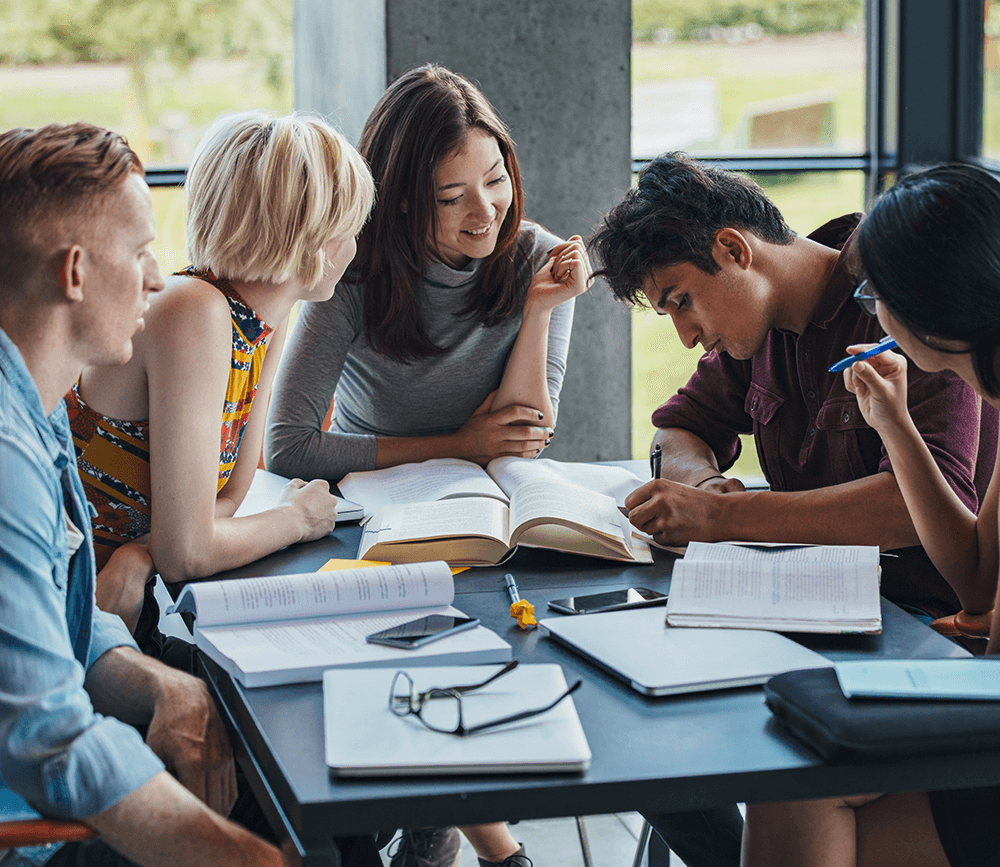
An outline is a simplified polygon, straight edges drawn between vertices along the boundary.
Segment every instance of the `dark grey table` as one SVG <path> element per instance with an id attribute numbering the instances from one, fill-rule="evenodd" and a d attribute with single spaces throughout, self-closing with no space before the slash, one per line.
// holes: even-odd
<path id="1" fill-rule="evenodd" d="M 631 811 L 658 812 L 705 808 L 733 803 L 805 798 L 875 791 L 898 791 L 992 784 L 1000 777 L 1000 754 L 860 765 L 825 764 L 777 728 L 764 704 L 760 687 L 655 699 L 644 697 L 534 630 L 523 632 L 510 617 L 502 577 L 508 570 L 516 576 L 522 593 L 544 617 L 546 601 L 585 589 L 593 592 L 638 584 L 667 592 L 674 555 L 657 550 L 653 566 L 630 566 L 541 550 L 521 549 L 502 567 L 470 570 L 456 575 L 456 606 L 505 637 L 522 662 L 559 662 L 570 681 L 580 676 L 585 682 L 573 697 L 594 756 L 585 773 L 357 781 L 334 780 L 324 764 L 320 684 L 244 689 L 208 662 L 208 675 L 236 730 L 238 757 L 276 828 L 293 840 L 305 863 L 337 864 L 329 835 L 412 827 Z M 968 653 L 883 599 L 884 632 L 878 636 L 801 636 L 801 642 L 833 659 L 961 657 Z M 220 577 L 313 571 L 332 557 L 354 558 L 360 534 L 358 525 L 340 525 L 331 537 L 297 546 Z"/>

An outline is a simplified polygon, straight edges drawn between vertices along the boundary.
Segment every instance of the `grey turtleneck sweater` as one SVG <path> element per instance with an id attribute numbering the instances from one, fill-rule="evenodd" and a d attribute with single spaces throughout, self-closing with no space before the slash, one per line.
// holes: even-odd
<path id="1" fill-rule="evenodd" d="M 473 260 L 459 271 L 435 262 L 425 274 L 418 289 L 420 314 L 430 341 L 449 350 L 441 355 L 408 363 L 396 362 L 370 348 L 363 330 L 363 285 L 340 283 L 330 301 L 303 304 L 282 359 L 271 400 L 265 442 L 267 468 L 284 476 L 338 480 L 349 472 L 375 469 L 376 437 L 400 437 L 445 434 L 458 430 L 493 390 L 498 388 L 521 322 L 521 313 L 490 329 L 474 319 L 455 315 L 465 307 L 482 260 Z M 574 309 L 574 299 L 555 307 L 550 320 L 547 361 L 547 378 L 550 398 L 555 410 L 565 371 Z M 533 223 L 522 223 L 522 237 L 527 234 L 528 261 L 517 274 L 522 307 L 531 278 L 547 260 L 547 251 L 560 240 Z M 334 411 L 330 431 L 321 431 L 321 423 L 334 396 Z"/>

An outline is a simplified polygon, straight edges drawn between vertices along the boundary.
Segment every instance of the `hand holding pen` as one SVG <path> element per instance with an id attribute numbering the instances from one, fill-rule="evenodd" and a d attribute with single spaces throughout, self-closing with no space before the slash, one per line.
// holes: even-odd
<path id="1" fill-rule="evenodd" d="M 852 360 L 863 360 L 867 362 L 848 366 L 844 373 L 844 382 L 847 389 L 857 397 L 858 406 L 865 421 L 885 437 L 890 429 L 897 430 L 910 423 L 907 402 L 907 361 L 902 355 L 884 351 L 888 346 L 887 340 L 873 348 L 879 352 L 866 351 L 854 356 Z"/>
<path id="2" fill-rule="evenodd" d="M 829 368 L 829 372 L 834 373 L 840 372 L 852 366 L 857 362 L 866 360 L 874 357 L 886 351 L 898 348 L 898 345 L 893 338 L 886 336 L 874 347 L 870 349 L 854 355 L 850 355 L 834 364 Z"/>

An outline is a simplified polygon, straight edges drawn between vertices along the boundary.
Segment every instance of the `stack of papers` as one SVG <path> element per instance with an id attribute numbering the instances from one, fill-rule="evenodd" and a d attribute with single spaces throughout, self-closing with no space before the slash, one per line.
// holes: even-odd
<path id="1" fill-rule="evenodd" d="M 673 626 L 702 626 L 816 633 L 881 633 L 879 548 L 872 546 L 826 546 L 691 542 L 683 559 L 674 564 L 666 621 Z"/>

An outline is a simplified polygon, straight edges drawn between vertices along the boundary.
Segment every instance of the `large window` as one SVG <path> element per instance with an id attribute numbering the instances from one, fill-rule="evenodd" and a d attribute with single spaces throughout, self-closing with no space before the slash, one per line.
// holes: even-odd
<path id="1" fill-rule="evenodd" d="M 986 0 L 984 5 L 983 84 L 983 127 L 982 156 L 991 161 L 1000 162 L 1000 4 L 992 0 Z"/>
<path id="2" fill-rule="evenodd" d="M 862 0 L 783 0 L 722 0 L 699 4 L 653 0 L 634 0 L 632 153 L 636 167 L 658 153 L 675 149 L 741 169 L 740 159 L 763 171 L 752 173 L 772 197 L 794 230 L 804 235 L 834 216 L 864 209 L 865 174 L 833 164 L 822 171 L 805 171 L 787 164 L 793 158 L 863 157 L 866 150 L 866 19 Z M 702 352 L 683 348 L 669 320 L 638 309 L 633 320 L 633 456 L 645 456 L 652 433 L 650 413 L 688 379 Z M 745 447 L 736 469 L 745 474 L 760 473 L 753 447 Z"/>
<path id="3" fill-rule="evenodd" d="M 148 169 L 154 194 L 158 233 L 156 252 L 162 268 L 168 272 L 184 265 L 182 179 L 194 147 L 208 123 L 221 112 L 255 108 L 289 111 L 292 107 L 291 53 L 291 0 L 225 0 L 218 2 L 165 3 L 160 0 L 139 0 L 130 3 L 62 2 L 55 0 L 12 0 L 4 4 L 0 46 L 0 129 L 84 120 L 111 128 L 125 135 Z"/>

